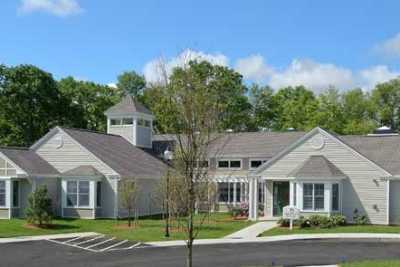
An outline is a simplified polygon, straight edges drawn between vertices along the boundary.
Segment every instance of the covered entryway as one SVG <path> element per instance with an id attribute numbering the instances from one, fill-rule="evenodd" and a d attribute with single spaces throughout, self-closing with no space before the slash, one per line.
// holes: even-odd
<path id="1" fill-rule="evenodd" d="M 389 201 L 389 223 L 392 224 L 400 224 L 400 193 L 399 195 L 400 189 L 400 181 L 396 180 L 397 181 L 393 180 L 388 182 L 390 182 L 390 191 L 389 196 L 390 200 Z"/>
<path id="2" fill-rule="evenodd" d="M 290 195 L 290 189 L 289 182 L 287 181 L 274 181 L 273 184 L 273 215 L 274 217 L 278 217 L 282 216 L 283 207 L 289 205 Z"/>

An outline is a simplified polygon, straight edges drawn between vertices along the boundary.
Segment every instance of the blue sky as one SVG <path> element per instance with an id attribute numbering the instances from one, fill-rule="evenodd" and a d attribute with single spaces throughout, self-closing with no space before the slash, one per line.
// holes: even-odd
<path id="1" fill-rule="evenodd" d="M 168 69 L 183 63 L 188 58 L 205 58 L 216 64 L 228 65 L 242 73 L 247 81 L 268 84 L 276 88 L 288 85 L 305 84 L 317 92 L 330 85 L 345 89 L 357 86 L 369 89 L 375 84 L 400 75 L 400 1 L 303 1 L 207 1 L 156 1 L 152 0 L 140 1 L 118 0 L 114 1 L 84 0 L 1 0 L 0 5 L 0 23 L 2 27 L 0 41 L 0 63 L 11 65 L 28 63 L 36 65 L 54 74 L 57 79 L 68 75 L 101 83 L 113 83 L 119 73 L 125 70 L 135 70 L 146 75 L 149 80 L 157 79 L 156 61 L 162 57 Z"/>

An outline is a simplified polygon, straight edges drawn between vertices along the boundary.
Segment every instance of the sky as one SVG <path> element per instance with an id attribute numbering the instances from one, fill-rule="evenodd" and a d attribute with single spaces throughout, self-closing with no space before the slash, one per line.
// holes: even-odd
<path id="1" fill-rule="evenodd" d="M 56 80 L 69 75 L 81 80 L 89 80 L 104 84 L 114 84 L 120 72 L 133 70 L 144 75 L 149 82 L 156 82 L 159 78 L 159 62 L 164 62 L 170 72 L 173 67 L 182 65 L 190 59 L 201 59 L 230 67 L 241 73 L 248 84 L 255 82 L 275 88 L 303 84 L 318 93 L 330 86 L 334 86 L 342 90 L 357 87 L 369 90 L 377 83 L 400 76 L 400 0 L 329 1 L 283 0 L 276 1 L 260 0 L 235 1 L 147 0 L 140 1 L 122 0 L 0 0 L 0 63 L 12 66 L 20 64 L 33 64 L 53 74 Z"/>

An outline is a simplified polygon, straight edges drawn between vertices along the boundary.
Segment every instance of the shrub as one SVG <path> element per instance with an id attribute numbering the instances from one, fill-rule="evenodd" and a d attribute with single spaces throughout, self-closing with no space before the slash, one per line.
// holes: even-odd
<path id="1" fill-rule="evenodd" d="M 29 195 L 28 200 L 28 206 L 26 210 L 26 214 L 28 223 L 37 224 L 41 227 L 45 224 L 49 224 L 52 218 L 52 214 L 51 199 L 47 196 L 48 191 L 46 186 L 41 186 Z"/>
<path id="2" fill-rule="evenodd" d="M 346 217 L 342 215 L 338 215 L 340 214 L 336 215 L 331 215 L 329 218 L 333 226 L 342 226 L 346 225 Z"/>
<path id="3" fill-rule="evenodd" d="M 230 205 L 228 206 L 228 210 L 231 216 L 233 217 L 244 216 L 248 216 L 248 204 L 246 203 L 240 203 L 240 205 L 238 206 Z"/>
<path id="4" fill-rule="evenodd" d="M 329 220 L 327 216 L 319 215 L 311 215 L 309 218 L 311 225 L 317 227 L 315 226 L 320 226 L 322 224 L 326 224 L 328 220 Z"/>
<path id="5" fill-rule="evenodd" d="M 355 209 L 353 212 L 353 222 L 357 225 L 366 225 L 370 223 L 367 215 L 361 214 L 359 213 L 358 209 Z"/>

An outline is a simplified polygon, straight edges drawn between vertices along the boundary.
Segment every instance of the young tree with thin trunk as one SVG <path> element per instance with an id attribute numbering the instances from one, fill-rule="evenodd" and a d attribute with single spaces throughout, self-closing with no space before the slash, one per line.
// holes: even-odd
<path id="1" fill-rule="evenodd" d="M 130 179 L 124 178 L 126 179 L 122 179 L 119 188 L 120 203 L 122 207 L 126 209 L 128 214 L 128 227 L 131 227 L 132 213 L 135 210 L 138 197 L 139 193 L 139 188 L 138 183 L 136 179 Z"/>

